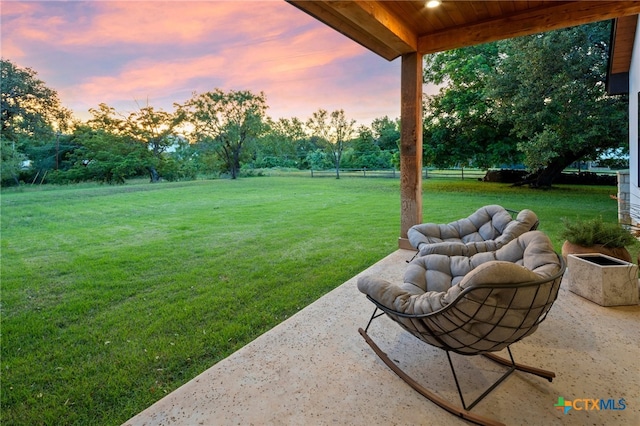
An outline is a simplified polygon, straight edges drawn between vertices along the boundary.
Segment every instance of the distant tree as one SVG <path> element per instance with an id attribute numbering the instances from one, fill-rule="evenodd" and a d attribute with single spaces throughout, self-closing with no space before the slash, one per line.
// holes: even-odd
<path id="1" fill-rule="evenodd" d="M 628 110 L 626 97 L 608 96 L 605 91 L 605 84 L 610 45 L 610 22 L 606 21 L 524 37 L 500 43 L 501 57 L 491 81 L 492 91 L 489 95 L 497 101 L 496 115 L 502 125 L 508 124 L 512 134 L 520 140 L 518 147 L 524 154 L 524 163 L 536 176 L 531 183 L 536 186 L 549 186 L 566 167 L 580 159 L 596 159 L 600 154 L 625 145 L 628 138 Z"/>
<path id="2" fill-rule="evenodd" d="M 281 129 L 280 131 L 287 140 L 293 143 L 295 150 L 297 165 L 300 169 L 305 168 L 304 159 L 306 156 L 315 146 L 310 142 L 305 130 L 305 124 L 299 119 L 295 117 L 289 119 L 282 119 L 278 120 Z"/>
<path id="3" fill-rule="evenodd" d="M 176 113 L 171 113 L 156 109 L 149 105 L 142 107 L 126 116 L 107 104 L 102 103 L 97 107 L 89 110 L 92 116 L 87 122 L 87 126 L 94 131 L 87 140 L 87 131 L 82 131 L 81 136 L 77 135 L 76 140 L 83 142 L 88 141 L 92 142 L 81 152 L 85 159 L 92 159 L 93 151 L 97 146 L 104 153 L 101 143 L 96 144 L 96 140 L 108 141 L 112 144 L 121 144 L 121 147 L 112 147 L 111 153 L 127 153 L 127 161 L 128 166 L 124 165 L 120 170 L 130 170 L 132 166 L 137 170 L 142 166 L 149 174 L 151 183 L 158 182 L 162 176 L 168 180 L 173 180 L 181 177 L 179 171 L 183 166 L 176 157 L 170 160 L 166 153 L 167 149 L 173 145 L 178 145 L 180 141 L 178 129 L 182 117 Z M 103 163 L 104 168 L 108 164 L 115 168 L 118 155 L 114 155 L 107 163 Z M 140 157 L 136 162 L 131 157 L 134 153 Z M 119 182 L 121 179 L 111 179 L 112 182 Z M 133 149 L 136 144 L 143 149 Z M 124 174 L 115 173 L 119 176 Z"/>
<path id="4" fill-rule="evenodd" d="M 334 166 L 333 160 L 329 158 L 329 156 L 326 150 L 320 148 L 308 153 L 305 159 L 305 161 L 309 166 L 311 170 L 325 170 L 330 168 Z"/>
<path id="5" fill-rule="evenodd" d="M 391 163 L 392 151 L 383 151 L 378 144 L 373 134 L 372 128 L 367 126 L 362 125 L 357 128 L 357 136 L 350 141 L 349 148 L 345 152 L 343 159 L 345 167 L 373 169 L 387 169 L 391 167 Z"/>
<path id="6" fill-rule="evenodd" d="M 55 174 L 57 182 L 76 182 L 92 180 L 112 184 L 123 184 L 127 178 L 140 175 L 146 168 L 148 155 L 146 146 L 136 141 L 124 134 L 118 134 L 99 127 L 95 127 L 84 124 L 76 127 L 71 137 L 71 141 L 79 146 L 70 157 L 73 161 L 73 166 L 63 173 Z"/>
<path id="7" fill-rule="evenodd" d="M 152 155 L 147 146 L 135 137 L 132 124 L 126 116 L 107 104 L 102 103 L 96 108 L 91 108 L 89 111 L 92 117 L 86 122 L 86 127 L 80 128 L 76 135 L 76 139 L 84 148 L 79 151 L 77 160 L 81 163 L 88 166 L 85 170 L 92 179 L 109 183 L 124 183 L 125 178 L 132 177 L 140 174 L 141 170 L 147 170 L 153 162 Z"/>
<path id="8" fill-rule="evenodd" d="M 349 145 L 355 152 L 363 154 L 374 152 L 379 152 L 380 150 L 379 146 L 375 142 L 372 130 L 369 126 L 360 125 L 356 130 L 355 137 L 351 140 Z"/>
<path id="9" fill-rule="evenodd" d="M 2 59 L 0 63 L 0 88 L 1 96 L 0 107 L 1 129 L 0 136 L 1 148 L 1 181 L 5 183 L 11 180 L 15 185 L 19 183 L 19 175 L 24 163 L 30 159 L 27 154 L 29 149 L 49 144 L 54 147 L 61 133 L 67 132 L 72 126 L 72 119 L 70 111 L 61 105 L 56 91 L 46 86 L 44 82 L 37 78 L 37 73 L 30 68 L 20 68 L 8 60 Z"/>
<path id="10" fill-rule="evenodd" d="M 86 123 L 90 128 L 103 130 L 104 131 L 116 135 L 125 135 L 129 133 L 130 126 L 128 124 L 125 116 L 117 111 L 114 107 L 112 107 L 105 103 L 100 103 L 97 108 L 90 108 L 89 111 L 91 117 Z"/>
<path id="11" fill-rule="evenodd" d="M 318 150 L 318 149 L 322 150 L 326 142 L 322 141 L 321 139 L 316 136 L 307 136 L 305 131 L 305 137 L 297 140 L 296 145 L 296 150 L 297 156 L 300 162 L 299 167 L 301 169 L 307 169 L 311 168 L 311 164 L 307 160 L 309 154 L 314 152 Z M 333 165 L 333 162 L 330 163 Z"/>
<path id="12" fill-rule="evenodd" d="M 178 109 L 184 120 L 193 126 L 192 136 L 195 142 L 209 144 L 221 158 L 230 174 L 232 179 L 236 179 L 240 169 L 240 161 L 244 147 L 257 139 L 264 130 L 267 105 L 264 93 L 256 95 L 248 91 L 230 91 L 226 93 L 219 89 L 201 94 L 196 94 Z"/>
<path id="13" fill-rule="evenodd" d="M 266 130 L 254 149 L 254 165 L 257 167 L 299 167 L 300 159 L 298 158 L 297 147 L 298 142 L 306 137 L 303 124 L 299 119 L 295 118 L 289 119 L 281 118 L 274 122 L 271 118 L 267 118 L 266 123 Z"/>
<path id="14" fill-rule="evenodd" d="M 22 176 L 28 176 L 33 183 L 39 178 L 44 182 L 51 182 L 53 176 L 52 172 L 64 171 L 68 169 L 72 166 L 72 155 L 79 146 L 75 143 L 71 134 L 56 133 L 51 141 L 44 144 L 27 144 L 24 149 L 29 161 L 30 166 L 28 170 L 23 170 Z"/>
<path id="15" fill-rule="evenodd" d="M 336 179 L 340 178 L 339 171 L 341 159 L 346 142 L 353 137 L 355 130 L 354 131 L 355 120 L 348 120 L 343 110 L 336 110 L 329 114 L 325 109 L 321 109 L 313 113 L 312 117 L 307 121 L 307 125 L 312 135 L 316 136 L 325 143 L 325 148 L 330 156 L 336 171 Z"/>
<path id="16" fill-rule="evenodd" d="M 375 143 L 381 150 L 386 151 L 395 152 L 399 150 L 400 132 L 399 127 L 399 123 L 396 119 L 395 122 L 386 116 L 384 117 L 374 119 L 371 125 L 372 133 Z"/>
<path id="17" fill-rule="evenodd" d="M 9 185 L 19 185 L 21 181 L 19 177 L 23 164 L 28 161 L 28 157 L 26 155 L 16 142 L 0 135 L 0 182 L 2 186 Z"/>
<path id="18" fill-rule="evenodd" d="M 173 146 L 175 150 L 165 153 L 162 158 L 161 173 L 163 178 L 169 181 L 184 180 L 193 180 L 197 178 L 198 171 L 198 153 L 195 146 L 189 143 L 187 139 L 182 137 L 178 137 Z"/>
<path id="19" fill-rule="evenodd" d="M 149 172 L 151 183 L 158 182 L 162 173 L 162 168 L 167 159 L 162 156 L 170 146 L 177 144 L 179 138 L 177 130 L 181 123 L 182 119 L 181 115 L 167 112 L 162 110 L 156 110 L 151 106 L 147 105 L 132 113 L 127 118 L 126 124 L 128 133 L 136 140 L 142 144 L 146 145 L 151 155 L 148 162 L 147 169 Z M 172 175 L 176 175 L 175 166 L 172 161 L 171 168 Z"/>

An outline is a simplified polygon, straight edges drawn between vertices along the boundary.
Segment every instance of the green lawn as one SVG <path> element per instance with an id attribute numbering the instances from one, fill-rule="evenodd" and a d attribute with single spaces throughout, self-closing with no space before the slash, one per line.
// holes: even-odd
<path id="1" fill-rule="evenodd" d="M 240 179 L 115 186 L 30 187 L 3 191 L 1 203 L 2 257 L 1 423 L 29 425 L 48 424 L 118 425 L 397 248 L 400 207 L 398 179 L 360 178 L 261 177 Z M 609 196 L 617 191 L 612 187 L 565 187 L 544 191 L 467 180 L 455 181 L 425 180 L 424 221 L 447 222 L 470 214 L 482 205 L 496 203 L 512 209 L 532 208 L 540 217 L 540 228 L 551 236 L 559 251 L 560 217 L 601 217 L 615 222 L 617 204 Z"/>

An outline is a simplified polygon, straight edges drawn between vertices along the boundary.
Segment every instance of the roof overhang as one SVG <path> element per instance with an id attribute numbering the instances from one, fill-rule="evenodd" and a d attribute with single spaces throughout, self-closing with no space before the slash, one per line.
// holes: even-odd
<path id="1" fill-rule="evenodd" d="M 445 1 L 437 9 L 427 9 L 424 1 L 330 1 L 286 0 L 293 5 L 388 60 L 392 60 L 407 53 L 427 54 L 562 28 L 631 15 L 640 14 L 640 1 Z"/>
<path id="2" fill-rule="evenodd" d="M 636 33 L 638 15 L 633 15 L 616 19 L 612 28 L 611 47 L 606 85 L 607 94 L 612 95 L 629 93 L 629 72 L 631 64 L 631 59 Z"/>

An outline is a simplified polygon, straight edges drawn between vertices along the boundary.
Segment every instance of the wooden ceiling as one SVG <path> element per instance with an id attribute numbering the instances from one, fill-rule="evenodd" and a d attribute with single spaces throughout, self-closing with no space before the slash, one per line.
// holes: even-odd
<path id="1" fill-rule="evenodd" d="M 541 32 L 640 13 L 640 1 L 468 1 L 446 0 L 437 8 L 427 8 L 424 1 L 326 1 L 286 0 L 295 6 L 388 60 L 392 60 L 404 54 L 415 52 L 426 54 Z"/>

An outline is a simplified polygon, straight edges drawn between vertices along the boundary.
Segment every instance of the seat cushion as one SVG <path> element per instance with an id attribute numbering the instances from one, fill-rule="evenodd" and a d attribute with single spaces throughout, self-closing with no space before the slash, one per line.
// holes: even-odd
<path id="1" fill-rule="evenodd" d="M 468 217 L 446 224 L 425 223 L 413 226 L 408 231 L 408 237 L 411 244 L 419 250 L 420 257 L 430 254 L 461 255 L 470 256 L 476 253 L 495 250 L 522 234 L 536 227 L 538 219 L 534 212 L 526 209 L 519 212 L 515 221 L 507 210 L 498 205 L 489 205 L 481 208 Z"/>
<path id="2" fill-rule="evenodd" d="M 390 309 L 409 314 L 425 314 L 441 309 L 450 303 L 466 288 L 482 284 L 514 284 L 535 281 L 551 277 L 559 271 L 560 267 L 559 261 L 549 238 L 541 231 L 529 231 L 495 252 L 479 253 L 471 257 L 434 254 L 414 259 L 407 267 L 402 284 L 397 285 L 374 276 L 363 276 L 357 282 L 359 290 Z"/>

